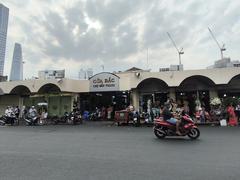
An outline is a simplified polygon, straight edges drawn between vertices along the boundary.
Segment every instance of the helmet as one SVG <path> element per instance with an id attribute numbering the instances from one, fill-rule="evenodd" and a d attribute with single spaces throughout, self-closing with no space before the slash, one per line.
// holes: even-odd
<path id="1" fill-rule="evenodd" d="M 33 105 L 31 108 L 35 108 Z"/>

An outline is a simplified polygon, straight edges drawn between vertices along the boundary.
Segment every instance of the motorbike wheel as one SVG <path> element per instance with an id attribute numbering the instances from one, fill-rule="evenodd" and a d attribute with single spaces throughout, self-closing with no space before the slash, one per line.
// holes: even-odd
<path id="1" fill-rule="evenodd" d="M 200 136 L 200 132 L 198 128 L 192 128 L 187 135 L 188 135 L 188 137 L 192 139 L 196 139 Z"/>
<path id="2" fill-rule="evenodd" d="M 5 122 L 1 122 L 0 120 L 0 126 L 5 126 Z"/>
<path id="3" fill-rule="evenodd" d="M 30 123 L 29 122 L 25 122 L 26 127 L 27 126 L 30 126 Z"/>
<path id="4" fill-rule="evenodd" d="M 41 119 L 41 120 L 38 121 L 38 125 L 42 126 L 46 123 L 43 122 L 45 121 Z"/>
<path id="5" fill-rule="evenodd" d="M 157 138 L 161 139 L 165 138 L 166 134 L 164 132 L 161 128 L 156 128 L 155 126 L 154 131 L 154 133 Z"/>
<path id="6" fill-rule="evenodd" d="M 67 124 L 72 125 L 73 123 L 73 122 L 69 117 L 67 120 Z"/>
<path id="7" fill-rule="evenodd" d="M 72 121 L 72 125 L 77 125 L 76 119 L 75 119 Z"/>

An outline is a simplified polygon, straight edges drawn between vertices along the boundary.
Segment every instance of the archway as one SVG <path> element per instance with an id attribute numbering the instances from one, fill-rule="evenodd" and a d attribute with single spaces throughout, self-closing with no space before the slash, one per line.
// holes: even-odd
<path id="1" fill-rule="evenodd" d="M 194 75 L 196 76 L 192 76 L 188 77 L 181 82 L 179 86 L 176 90 L 176 98 L 179 104 L 183 104 L 182 105 L 187 103 L 189 107 L 190 115 L 193 115 L 196 109 L 196 106 L 204 106 L 209 112 L 210 108 L 210 99 L 209 90 L 213 89 L 216 85 L 215 85 L 214 81 L 209 78 L 205 76 L 199 75 Z"/>
<path id="2" fill-rule="evenodd" d="M 154 106 L 158 107 L 165 102 L 166 102 L 169 91 L 169 88 L 166 82 L 160 79 L 156 78 L 149 78 L 140 82 L 137 87 L 137 91 L 139 92 L 140 100 L 139 98 L 140 104 L 140 109 L 145 112 L 146 110 L 147 112 L 147 104 L 149 101 L 150 99 L 153 104 L 152 106 Z"/>
<path id="3" fill-rule="evenodd" d="M 25 96 L 29 96 L 31 93 L 30 89 L 27 87 L 23 85 L 21 85 L 14 87 L 10 92 L 10 94 L 15 95 Z"/>
<path id="4" fill-rule="evenodd" d="M 232 78 L 228 83 L 229 84 L 219 86 L 218 94 L 220 98 L 229 97 L 233 97 L 240 98 L 240 74 L 237 75 L 233 77 Z"/>
<path id="5" fill-rule="evenodd" d="M 50 83 L 48 84 L 46 84 L 41 87 L 38 91 L 39 94 L 48 94 L 52 93 L 53 94 L 57 94 L 61 92 L 61 90 L 57 85 Z"/>

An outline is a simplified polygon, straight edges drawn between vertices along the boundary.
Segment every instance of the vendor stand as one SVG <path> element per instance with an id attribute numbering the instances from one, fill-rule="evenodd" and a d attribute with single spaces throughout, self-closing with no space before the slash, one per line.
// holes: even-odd
<path id="1" fill-rule="evenodd" d="M 116 124 L 118 125 L 123 124 L 128 124 L 129 122 L 129 111 L 125 110 L 120 110 L 122 111 L 115 111 L 115 115 L 114 119 Z"/>

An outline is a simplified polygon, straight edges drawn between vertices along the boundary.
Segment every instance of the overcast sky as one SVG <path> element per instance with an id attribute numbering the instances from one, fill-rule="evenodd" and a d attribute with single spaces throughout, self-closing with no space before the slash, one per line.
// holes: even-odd
<path id="1" fill-rule="evenodd" d="M 119 0 L 6 0 L 1 0 L 2 3 L 10 9 L 10 14 L 8 34 L 5 74 L 9 75 L 12 58 L 14 43 L 18 42 L 22 44 L 24 60 L 24 77 L 27 78 L 37 75 L 38 70 L 55 69 L 65 69 L 67 78 L 77 78 L 79 69 L 93 68 L 95 73 L 101 71 L 101 65 L 105 65 L 105 71 L 122 71 L 134 66 L 145 69 L 149 67 L 153 71 L 158 71 L 159 67 L 167 67 L 171 64 L 178 64 L 178 55 L 166 33 L 169 32 L 175 40 L 178 47 L 183 47 L 185 53 L 182 57 L 182 61 L 185 69 L 202 69 L 209 65 L 213 64 L 215 60 L 220 59 L 220 52 L 210 35 L 207 28 L 210 27 L 221 44 L 225 42 L 227 50 L 223 55 L 234 60 L 240 59 L 240 53 L 239 49 L 240 39 L 240 1 L 234 0 L 212 0 L 210 1 L 202 0 Z M 149 63 L 147 63 L 147 49 L 149 49 Z"/>

